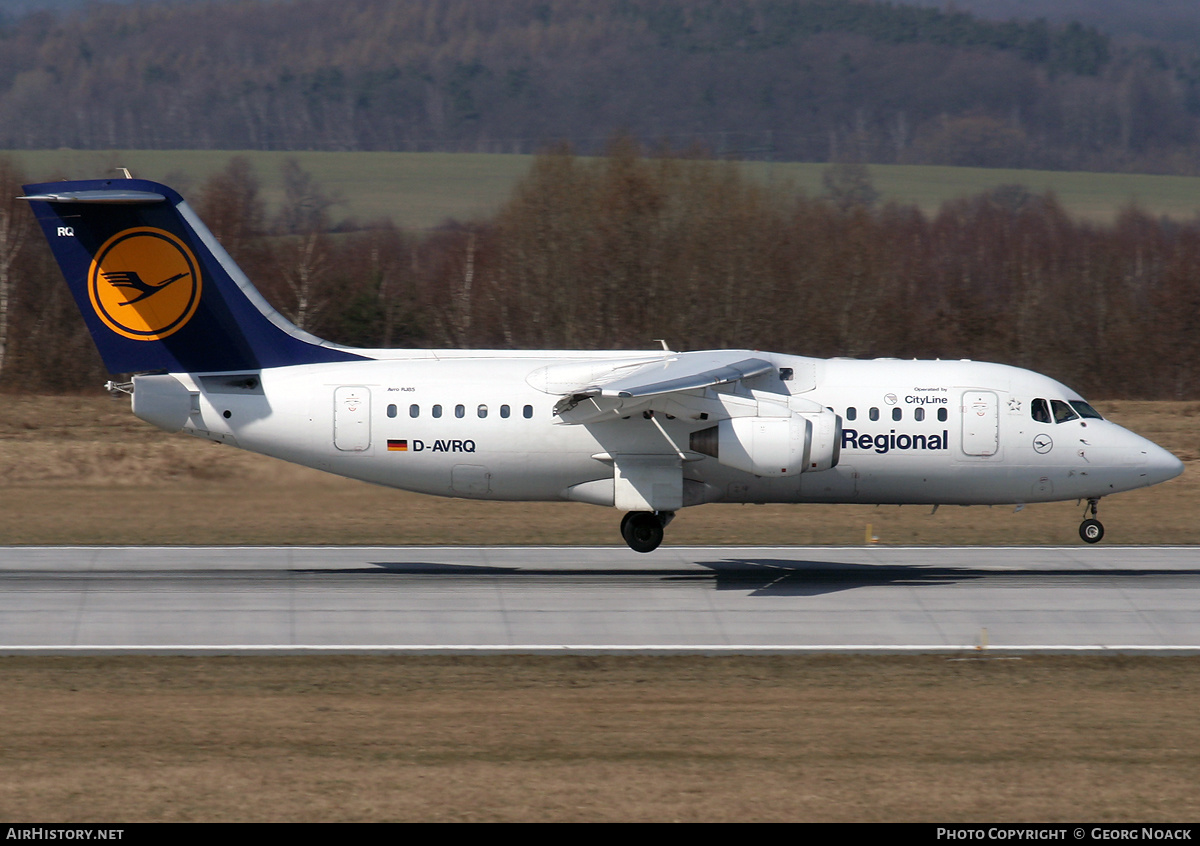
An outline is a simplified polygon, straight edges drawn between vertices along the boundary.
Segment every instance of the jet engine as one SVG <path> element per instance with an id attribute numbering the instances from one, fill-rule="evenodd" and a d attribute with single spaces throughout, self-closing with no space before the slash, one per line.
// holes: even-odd
<path id="1" fill-rule="evenodd" d="M 722 420 L 715 426 L 694 432 L 690 435 L 690 446 L 693 451 L 714 457 L 723 465 L 764 477 L 784 477 L 806 472 L 817 472 L 835 467 L 840 457 L 841 417 L 831 411 L 823 410 L 819 412 L 799 413 L 778 417 L 738 417 Z"/>

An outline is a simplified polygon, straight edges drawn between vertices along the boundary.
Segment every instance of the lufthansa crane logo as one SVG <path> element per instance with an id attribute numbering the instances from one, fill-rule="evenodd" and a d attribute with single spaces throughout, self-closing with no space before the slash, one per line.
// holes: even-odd
<path id="1" fill-rule="evenodd" d="M 201 293 L 201 277 L 198 264 L 191 250 L 177 237 L 160 229 L 144 227 L 126 230 L 112 237 L 97 251 L 89 269 L 88 290 L 92 307 L 101 320 L 114 332 L 130 339 L 151 341 L 166 338 L 186 325 L 197 309 Z"/>

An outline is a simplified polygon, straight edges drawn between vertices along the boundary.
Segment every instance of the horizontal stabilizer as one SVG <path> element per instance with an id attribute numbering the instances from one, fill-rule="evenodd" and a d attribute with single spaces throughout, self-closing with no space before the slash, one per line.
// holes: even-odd
<path id="1" fill-rule="evenodd" d="M 23 196 L 17 199 L 42 201 L 52 203 L 80 203 L 121 205 L 126 204 L 147 204 L 163 202 L 168 198 L 160 193 L 141 191 L 106 190 L 85 190 L 77 191 L 39 194 Z"/>

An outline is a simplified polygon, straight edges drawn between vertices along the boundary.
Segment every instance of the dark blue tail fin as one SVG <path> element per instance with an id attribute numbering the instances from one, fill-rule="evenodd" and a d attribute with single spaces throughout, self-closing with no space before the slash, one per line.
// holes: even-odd
<path id="1" fill-rule="evenodd" d="M 177 192 L 156 182 L 120 178 L 25 185 L 26 196 L 46 236 L 110 373 L 153 372 L 206 372 L 242 370 L 363 358 L 352 351 L 323 341 L 298 329 L 271 308 Z"/>

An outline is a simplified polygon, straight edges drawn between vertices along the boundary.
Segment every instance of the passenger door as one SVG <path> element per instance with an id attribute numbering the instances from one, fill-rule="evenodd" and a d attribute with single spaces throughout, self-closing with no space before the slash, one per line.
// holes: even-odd
<path id="1" fill-rule="evenodd" d="M 334 402 L 334 444 L 337 449 L 344 452 L 362 452 L 369 449 L 371 440 L 370 419 L 370 390 L 363 386 L 342 386 L 335 389 Z"/>
<path id="2" fill-rule="evenodd" d="M 999 419 L 998 397 L 996 393 L 988 391 L 965 391 L 962 398 L 962 450 L 966 455 L 977 456 L 992 456 L 998 452 Z"/>

